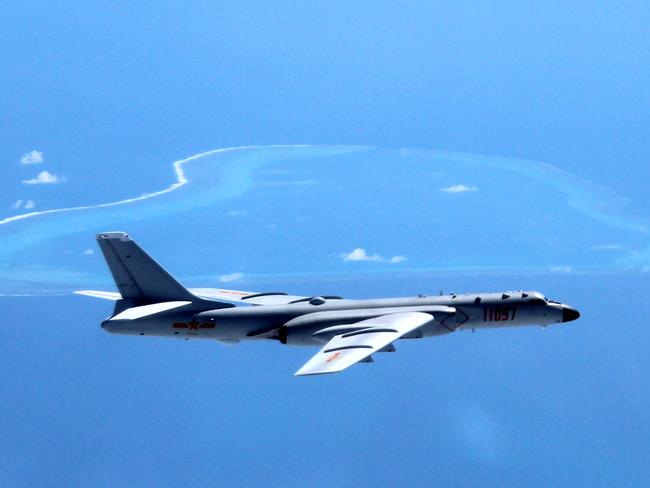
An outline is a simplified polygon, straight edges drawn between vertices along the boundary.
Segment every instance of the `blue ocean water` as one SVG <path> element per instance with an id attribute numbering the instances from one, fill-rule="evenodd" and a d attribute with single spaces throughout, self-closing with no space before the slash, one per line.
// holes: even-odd
<path id="1" fill-rule="evenodd" d="M 374 364 L 360 364 L 341 374 L 300 380 L 291 374 L 315 352 L 310 348 L 283 346 L 273 341 L 229 347 L 206 341 L 185 341 L 107 335 L 97 324 L 110 312 L 110 303 L 81 297 L 4 297 L 1 302 L 5 327 L 0 347 L 3 369 L 0 414 L 0 470 L 3 486 L 203 486 L 207 483 L 222 486 L 429 486 L 439 484 L 459 486 L 644 486 L 649 480 L 650 413 L 647 408 L 647 354 L 650 336 L 645 317 L 637 312 L 649 305 L 640 275 L 612 273 L 607 275 L 481 276 L 393 278 L 388 276 L 330 281 L 285 282 L 292 291 L 335 290 L 346 296 L 364 295 L 391 296 L 441 286 L 491 290 L 534 287 L 571 302 L 583 312 L 580 320 L 565 326 L 458 333 L 426 341 L 400 341 L 394 354 L 379 356 Z"/>
<path id="2" fill-rule="evenodd" d="M 120 199 L 29 212 L 0 219 L 0 293 L 66 292 L 82 287 L 110 285 L 100 256 L 95 251 L 93 234 L 108 230 L 125 230 L 141 242 L 190 285 L 215 285 L 222 274 L 239 273 L 246 282 L 337 277 L 364 272 L 398 274 L 457 272 L 599 272 L 627 269 L 639 271 L 650 270 L 650 224 L 647 218 L 629 214 L 626 199 L 604 187 L 541 162 L 447 152 L 350 146 L 263 146 L 210 151 L 173 163 L 161 164 L 159 171 L 169 175 L 169 184 Z M 359 247 L 382 258 L 357 262 L 344 261 L 341 256 Z"/>
<path id="3" fill-rule="evenodd" d="M 3 2 L 0 17 L 0 161 L 0 296 L 0 306 L 0 486 L 438 486 L 649 486 L 648 452 L 647 321 L 650 125 L 650 2 L 331 2 L 37 2 Z M 112 311 L 110 302 L 70 295 L 77 288 L 114 289 L 94 239 L 95 232 L 124 229 L 186 284 L 354 297 L 531 288 L 579 307 L 583 317 L 568 326 L 456 334 L 429 341 L 398 343 L 398 352 L 332 377 L 297 381 L 291 375 L 314 351 L 265 343 L 226 348 L 207 342 L 128 338 L 104 334 L 97 324 Z M 187 183 L 175 172 L 173 163 L 218 147 L 263 145 L 211 153 L 182 164 Z M 25 185 L 43 170 L 67 180 L 61 184 Z M 21 165 L 21 156 L 36 149 L 44 155 L 41 165 Z M 268 147 L 287 143 L 346 144 L 338 147 Z M 399 147 L 447 149 L 458 153 L 404 150 Z M 57 211 L 8 222 L 20 213 Z"/>
<path id="4" fill-rule="evenodd" d="M 77 201 L 72 207 L 0 223 L 0 289 L 1 301 L 3 323 L 0 428 L 0 469 L 2 485 L 199 486 L 212 483 L 227 486 L 293 486 L 433 486 L 644 486 L 650 479 L 647 463 L 650 434 L 646 387 L 650 334 L 643 311 L 648 308 L 648 218 L 628 213 L 625 198 L 597 184 L 539 162 L 444 152 L 352 146 L 286 146 L 242 148 L 208 153 L 182 163 L 160 165 L 169 180 L 158 188 L 101 203 Z M 458 333 L 426 341 L 400 341 L 397 352 L 329 377 L 298 379 L 291 375 L 316 351 L 266 342 L 227 347 L 207 341 L 184 341 L 107 335 L 98 323 L 111 312 L 111 302 L 70 295 L 77 288 L 115 289 L 94 241 L 94 232 L 123 229 L 187 285 L 286 291 L 303 295 L 338 294 L 348 297 L 406 296 L 421 293 L 536 289 L 579 308 L 582 318 L 565 326 Z M 357 248 L 364 249 L 365 260 L 345 260 Z"/>

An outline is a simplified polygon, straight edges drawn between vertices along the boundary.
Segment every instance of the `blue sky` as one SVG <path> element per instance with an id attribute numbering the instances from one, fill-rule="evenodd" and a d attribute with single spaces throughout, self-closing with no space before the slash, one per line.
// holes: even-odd
<path id="1" fill-rule="evenodd" d="M 559 219 L 532 245 L 534 227 L 500 226 L 502 265 L 529 263 L 566 243 L 570 258 L 555 254 L 542 264 L 564 267 L 549 273 L 435 271 L 437 251 L 459 267 L 488 253 L 480 231 L 465 241 L 455 226 L 472 220 L 490 185 L 505 190 L 489 200 L 497 211 L 508 205 L 508 192 L 532 179 L 487 170 L 473 183 L 466 168 L 451 181 L 432 181 L 432 193 L 456 183 L 478 187 L 445 207 L 451 225 L 438 228 L 432 198 L 410 191 L 404 165 L 392 165 L 385 157 L 360 202 L 394 221 L 404 216 L 428 226 L 420 247 L 414 230 L 404 236 L 388 225 L 381 241 L 382 221 L 355 226 L 324 209 L 298 186 L 276 201 L 273 188 L 257 186 L 239 199 L 146 220 L 153 207 L 132 207 L 129 230 L 178 276 L 197 278 L 203 261 L 206 275 L 264 272 L 241 285 L 272 289 L 275 274 L 281 287 L 298 294 L 334 293 L 349 296 L 389 296 L 453 290 L 537 289 L 578 306 L 584 317 L 572 327 L 458 335 L 400 347 L 395 355 L 330 378 L 299 382 L 290 375 L 312 352 L 265 343 L 225 349 L 214 344 L 109 337 L 97 325 L 111 310 L 106 303 L 65 295 L 0 299 L 0 321 L 5 329 L 1 343 L 0 486 L 171 486 L 184 485 L 301 486 L 389 486 L 399 482 L 411 486 L 640 486 L 648 483 L 647 347 L 647 277 L 642 268 L 576 273 L 581 264 L 595 264 L 578 247 L 621 245 L 632 251 L 647 249 L 647 235 L 601 225 L 591 216 L 573 213 L 553 189 L 533 185 L 535 193 L 516 192 L 516 222 L 528 208 L 539 223 L 552 210 Z M 365 145 L 392 148 L 421 148 L 543 162 L 609 189 L 627 202 L 624 221 L 645 224 L 649 218 L 650 8 L 646 2 L 560 2 L 556 3 L 484 2 L 282 2 L 85 3 L 8 1 L 0 4 L 0 183 L 0 219 L 23 212 L 115 201 L 156 191 L 172 183 L 171 162 L 219 147 L 278 144 Z M 45 218 L 0 228 L 0 265 L 32 269 L 14 282 L 29 292 L 43 290 L 37 277 L 44 259 L 67 277 L 108 276 L 96 251 L 82 264 L 82 252 L 94 248 L 92 235 L 106 214 L 81 214 L 73 219 Z M 263 241 L 251 237 L 258 224 L 251 210 L 271 208 L 286 216 L 287 232 Z M 26 246 L 18 257 L 7 251 L 50 229 L 57 236 L 79 224 L 70 259 L 61 237 Z M 385 257 L 405 255 L 403 263 L 340 261 L 357 246 Z M 45 171 L 62 179 L 55 184 L 24 184 Z M 344 208 L 347 200 L 334 190 L 319 196 Z M 206 229 L 212 232 L 188 260 L 183 257 Z M 44 161 L 21 165 L 22 155 L 40 151 Z M 314 176 L 287 164 L 293 178 L 305 180 Z M 320 177 L 336 182 L 335 164 Z M 171 228 L 181 230 L 171 244 L 164 239 Z M 319 254 L 312 271 L 309 240 Z M 331 220 L 326 236 L 314 223 Z M 162 202 L 167 206 L 184 204 L 180 198 Z M 347 225 L 352 239 L 337 233 Z M 228 211 L 245 218 L 227 221 Z M 346 183 L 364 181 L 354 173 Z"/>

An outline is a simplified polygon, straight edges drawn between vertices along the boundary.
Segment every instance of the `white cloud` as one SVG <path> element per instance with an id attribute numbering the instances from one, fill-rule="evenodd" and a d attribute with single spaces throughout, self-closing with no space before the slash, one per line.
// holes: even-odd
<path id="1" fill-rule="evenodd" d="M 379 262 L 384 260 L 379 254 L 369 255 L 366 253 L 365 249 L 361 248 L 356 248 L 349 253 L 340 254 L 344 261 L 374 261 Z"/>
<path id="2" fill-rule="evenodd" d="M 241 280 L 243 277 L 243 273 L 239 272 L 233 272 L 233 273 L 221 275 L 219 278 L 219 282 L 224 283 L 229 283 Z"/>
<path id="3" fill-rule="evenodd" d="M 596 245 L 591 247 L 592 250 L 601 251 L 610 251 L 621 250 L 625 247 L 624 246 L 623 244 L 605 244 L 601 245 Z"/>
<path id="4" fill-rule="evenodd" d="M 549 268 L 551 272 L 558 273 L 571 273 L 574 269 L 570 266 L 552 266 Z"/>
<path id="5" fill-rule="evenodd" d="M 452 185 L 448 187 L 444 188 L 441 188 L 440 191 L 450 193 L 456 193 L 473 192 L 477 191 L 478 188 L 475 186 L 469 186 L 462 184 L 458 184 L 456 185 Z"/>
<path id="6" fill-rule="evenodd" d="M 27 200 L 23 201 L 24 200 L 20 199 L 13 204 L 9 207 L 13 210 L 17 210 L 22 208 L 27 210 L 32 209 L 35 207 L 35 202 L 31 200 Z"/>
<path id="7" fill-rule="evenodd" d="M 359 261 L 382 262 L 387 262 L 392 264 L 396 264 L 405 261 L 407 258 L 403 256 L 394 256 L 390 258 L 385 258 L 378 254 L 368 255 L 365 249 L 361 248 L 355 248 L 354 250 L 348 253 L 344 253 L 339 256 L 344 260 L 342 261 Z"/>
<path id="8" fill-rule="evenodd" d="M 39 164 L 44 162 L 44 158 L 42 152 L 36 150 L 32 150 L 32 151 L 25 154 L 21 157 L 20 163 L 26 165 Z"/>
<path id="9" fill-rule="evenodd" d="M 94 251 L 92 248 L 89 248 L 83 251 L 83 253 L 84 256 L 89 256 L 94 255 L 95 252 Z"/>
<path id="10" fill-rule="evenodd" d="M 42 171 L 34 178 L 22 181 L 22 183 L 27 184 L 53 184 L 60 183 L 65 181 L 65 177 L 60 177 L 54 174 L 52 174 L 47 171 Z"/>

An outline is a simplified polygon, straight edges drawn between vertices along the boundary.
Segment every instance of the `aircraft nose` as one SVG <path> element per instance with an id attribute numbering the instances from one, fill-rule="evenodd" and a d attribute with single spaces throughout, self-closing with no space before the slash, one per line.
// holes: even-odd
<path id="1" fill-rule="evenodd" d="M 566 305 L 563 309 L 562 318 L 562 322 L 568 322 L 573 321 L 579 318 L 580 314 L 577 310 L 567 306 Z"/>

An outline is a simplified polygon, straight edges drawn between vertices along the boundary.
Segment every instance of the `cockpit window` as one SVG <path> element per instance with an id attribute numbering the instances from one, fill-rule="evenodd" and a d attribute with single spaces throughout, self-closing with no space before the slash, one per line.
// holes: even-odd
<path id="1" fill-rule="evenodd" d="M 545 300 L 540 298 L 535 298 L 531 300 L 528 302 L 531 304 L 544 304 L 545 302 Z"/>

